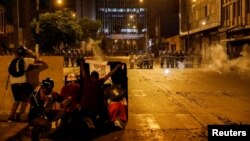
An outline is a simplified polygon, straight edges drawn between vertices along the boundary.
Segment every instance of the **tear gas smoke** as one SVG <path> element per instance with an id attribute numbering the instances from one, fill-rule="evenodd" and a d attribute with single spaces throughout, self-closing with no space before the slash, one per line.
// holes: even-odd
<path id="1" fill-rule="evenodd" d="M 185 68 L 185 64 L 179 61 L 177 61 L 178 67 L 180 69 L 181 69 Z"/>
<path id="2" fill-rule="evenodd" d="M 86 47 L 88 50 L 92 50 L 94 55 L 94 60 L 103 61 L 105 61 L 106 60 L 105 55 L 101 48 L 99 47 L 100 41 L 95 41 L 92 39 L 90 39 L 87 43 Z"/>
<path id="3" fill-rule="evenodd" d="M 217 45 L 211 47 L 210 50 L 211 54 L 211 58 L 210 62 L 209 69 L 219 72 L 236 71 L 242 72 L 245 71 L 250 71 L 250 48 L 248 45 L 244 45 L 241 54 L 241 56 L 235 59 L 232 59 L 230 60 L 226 52 L 226 48 L 221 45 L 217 44 Z"/>

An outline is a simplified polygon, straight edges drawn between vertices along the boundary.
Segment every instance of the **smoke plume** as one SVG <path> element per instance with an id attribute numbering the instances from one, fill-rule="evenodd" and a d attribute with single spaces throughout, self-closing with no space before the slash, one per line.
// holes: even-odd
<path id="1" fill-rule="evenodd" d="M 250 71 L 250 48 L 248 45 L 244 45 L 241 54 L 240 52 L 241 56 L 235 59 L 229 59 L 228 55 L 227 55 L 225 47 L 224 47 L 221 45 L 217 44 L 217 45 L 211 47 L 210 50 L 211 54 L 211 58 L 210 62 L 209 69 L 220 72 L 231 71 L 240 71 L 238 72 Z"/>
<path id="2" fill-rule="evenodd" d="M 88 50 L 92 50 L 94 55 L 93 58 L 94 56 L 94 60 L 103 61 L 105 61 L 106 60 L 105 55 L 101 48 L 99 47 L 100 41 L 95 41 L 92 39 L 90 39 L 87 44 L 86 47 Z"/>

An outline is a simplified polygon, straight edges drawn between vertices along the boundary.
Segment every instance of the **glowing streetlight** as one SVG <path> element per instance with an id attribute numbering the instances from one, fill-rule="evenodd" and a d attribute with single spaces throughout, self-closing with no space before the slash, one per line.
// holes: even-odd
<path id="1" fill-rule="evenodd" d="M 62 6 L 63 4 L 63 0 L 50 0 L 50 10 L 51 12 L 56 9 Z"/>
<path id="2" fill-rule="evenodd" d="M 62 0 L 57 0 L 57 4 L 61 5 L 62 4 Z"/>

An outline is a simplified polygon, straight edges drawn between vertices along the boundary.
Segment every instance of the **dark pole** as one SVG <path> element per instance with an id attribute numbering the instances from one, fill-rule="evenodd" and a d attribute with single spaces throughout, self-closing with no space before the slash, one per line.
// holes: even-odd
<path id="1" fill-rule="evenodd" d="M 39 12 L 40 14 L 39 9 L 39 4 L 40 0 L 36 0 L 36 39 L 35 52 L 38 58 L 39 56 L 39 29 L 40 31 L 39 26 Z"/>
<path id="2" fill-rule="evenodd" d="M 187 10 L 187 14 L 186 12 L 187 18 L 187 50 L 189 50 L 189 43 L 190 45 L 189 41 L 190 43 L 189 34 L 190 30 L 189 17 L 189 1 L 187 0 L 187 5 L 186 3 L 187 7 L 186 6 Z"/>
<path id="3" fill-rule="evenodd" d="M 51 1 L 53 0 L 49 0 L 49 11 L 52 12 L 52 6 Z"/>
<path id="4" fill-rule="evenodd" d="M 16 49 L 19 45 L 19 33 L 20 35 L 19 30 L 20 32 L 19 28 L 19 24 L 20 26 L 19 21 L 20 23 L 19 18 L 19 0 L 13 0 L 14 6 L 13 11 L 13 15 L 14 19 L 13 17 L 14 29 L 14 34 L 15 32 L 14 37 L 14 48 L 12 49 Z"/>

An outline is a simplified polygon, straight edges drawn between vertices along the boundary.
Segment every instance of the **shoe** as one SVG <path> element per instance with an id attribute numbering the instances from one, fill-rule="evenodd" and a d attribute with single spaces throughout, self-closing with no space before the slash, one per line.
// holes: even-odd
<path id="1" fill-rule="evenodd" d="M 123 127 L 123 123 L 118 117 L 114 122 L 114 124 L 115 126 L 120 128 L 121 129 L 125 128 Z"/>

